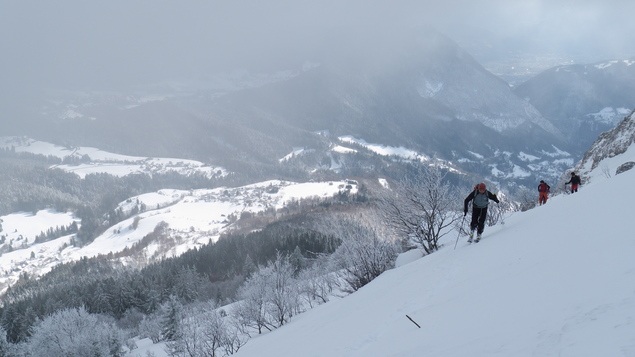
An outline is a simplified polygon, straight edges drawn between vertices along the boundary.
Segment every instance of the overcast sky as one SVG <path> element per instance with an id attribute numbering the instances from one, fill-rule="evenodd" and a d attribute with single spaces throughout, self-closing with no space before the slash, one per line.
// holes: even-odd
<path id="1" fill-rule="evenodd" d="M 349 29 L 388 29 L 397 24 L 411 26 L 431 24 L 452 37 L 462 45 L 468 46 L 472 41 L 466 34 L 490 37 L 497 44 L 513 45 L 519 49 L 536 52 L 590 52 L 610 58 L 626 53 L 635 54 L 634 27 L 635 1 L 549 0 L 391 0 L 387 1 L 361 0 L 247 0 L 207 1 L 199 0 L 167 1 L 121 0 L 87 1 L 83 0 L 21 1 L 0 0 L 0 76 L 1 95 L 20 88 L 41 87 L 104 87 L 202 75 L 239 68 L 249 68 L 256 72 L 277 69 L 310 59 L 329 38 Z"/>

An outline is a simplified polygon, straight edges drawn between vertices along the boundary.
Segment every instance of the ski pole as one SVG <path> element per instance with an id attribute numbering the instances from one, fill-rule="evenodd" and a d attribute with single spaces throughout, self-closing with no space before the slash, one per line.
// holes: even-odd
<path id="1" fill-rule="evenodd" d="M 422 327 L 409 316 L 407 315 L 405 316 L 419 328 L 420 328 Z"/>
<path id="2" fill-rule="evenodd" d="M 461 222 L 461 224 L 459 228 L 459 232 L 457 236 L 457 238 L 455 244 L 454 250 L 455 250 L 458 243 L 459 237 L 460 239 L 460 234 L 463 226 L 466 214 L 464 214 L 464 216 Z"/>

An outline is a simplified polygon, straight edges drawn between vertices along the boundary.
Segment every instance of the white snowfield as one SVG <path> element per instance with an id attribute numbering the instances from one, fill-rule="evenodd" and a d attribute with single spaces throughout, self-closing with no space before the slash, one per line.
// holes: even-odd
<path id="1" fill-rule="evenodd" d="M 208 177 L 221 177 L 229 174 L 224 168 L 206 165 L 199 161 L 174 158 L 158 158 L 131 156 L 112 153 L 91 147 L 65 147 L 25 137 L 0 137 L 0 148 L 11 149 L 21 152 L 57 157 L 61 159 L 70 158 L 79 159 L 89 157 L 90 161 L 74 165 L 62 164 L 54 166 L 66 171 L 75 173 L 82 178 L 89 174 L 96 173 L 106 173 L 116 176 L 124 176 L 137 173 L 153 174 L 174 171 L 185 175 L 196 173 L 204 174 Z"/>
<path id="2" fill-rule="evenodd" d="M 357 292 L 339 300 L 335 300 L 293 318 L 290 323 L 275 331 L 252 339 L 234 356 L 373 357 L 437 356 L 441 357 L 606 356 L 635 356 L 635 241 L 633 233 L 633 216 L 635 169 L 610 178 L 596 174 L 591 183 L 582 186 L 578 193 L 551 198 L 546 205 L 507 218 L 505 224 L 486 228 L 483 241 L 469 246 L 463 236 L 454 251 L 455 235 L 446 236 L 445 245 L 440 251 L 418 260 L 420 253 L 414 250 L 400 257 L 401 266 L 385 273 Z M 406 314 L 419 324 L 421 329 L 407 319 Z"/>
<path id="3" fill-rule="evenodd" d="M 64 257 L 72 261 L 84 256 L 92 257 L 102 254 L 115 253 L 133 245 L 152 232 L 159 223 L 166 222 L 169 226 L 171 237 L 180 237 L 181 243 L 167 251 L 160 251 L 165 248 L 163 242 L 154 242 L 147 249 L 147 257 L 158 259 L 164 256 L 177 256 L 191 249 L 217 240 L 220 234 L 233 227 L 228 218 L 231 214 L 239 217 L 244 212 L 256 214 L 270 208 L 279 210 L 292 201 L 316 198 L 320 199 L 329 198 L 346 189 L 346 182 L 317 182 L 301 183 L 273 180 L 241 187 L 193 190 L 189 191 L 179 190 L 163 190 L 134 197 L 130 200 L 144 202 L 149 210 L 112 226 L 107 232 L 98 237 L 86 247 L 69 249 L 63 252 Z M 139 226 L 135 229 L 131 228 L 136 218 Z M 268 188 L 276 188 L 275 192 L 267 192 Z M 350 189 L 354 193 L 358 186 Z"/>

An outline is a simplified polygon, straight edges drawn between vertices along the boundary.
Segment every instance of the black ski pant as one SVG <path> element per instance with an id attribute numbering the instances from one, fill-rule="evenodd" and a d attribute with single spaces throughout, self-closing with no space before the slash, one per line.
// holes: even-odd
<path id="1" fill-rule="evenodd" d="M 482 234 L 484 230 L 485 222 L 487 214 L 487 207 L 479 208 L 473 205 L 471 222 L 470 227 L 472 232 L 477 228 L 477 234 Z"/>

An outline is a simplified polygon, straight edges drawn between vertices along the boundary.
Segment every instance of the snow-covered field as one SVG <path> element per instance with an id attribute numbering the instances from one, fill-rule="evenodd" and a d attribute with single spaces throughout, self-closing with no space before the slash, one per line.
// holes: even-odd
<path id="1" fill-rule="evenodd" d="M 91 257 L 119 252 L 131 247 L 154 230 L 159 223 L 164 222 L 168 224 L 171 237 L 179 237 L 180 241 L 174 246 L 164 246 L 164 242 L 155 242 L 145 249 L 148 259 L 159 259 L 165 256 L 173 256 L 215 240 L 224 232 L 232 227 L 232 223 L 229 219 L 230 214 L 239 217 L 242 212 L 258 213 L 270 208 L 277 209 L 284 207 L 287 203 L 304 199 L 327 198 L 346 190 L 354 192 L 358 189 L 355 184 L 348 188 L 349 181 L 299 183 L 280 181 L 268 181 L 257 184 L 235 188 L 223 188 L 187 191 L 177 190 L 163 190 L 134 197 L 119 204 L 124 210 L 133 203 L 144 203 L 148 209 L 111 227 L 91 243 L 81 248 L 68 246 L 71 236 L 59 238 L 42 244 L 34 244 L 35 236 L 52 228 L 69 225 L 75 218 L 68 214 L 50 211 L 40 211 L 35 215 L 23 212 L 0 217 L 2 221 L 3 233 L 7 237 L 0 247 L 14 241 L 12 251 L 0 255 L 0 291 L 4 291 L 10 284 L 16 281 L 21 273 L 27 273 L 31 276 L 39 276 L 48 272 L 54 265 L 78 260 L 83 257 Z"/>
<path id="2" fill-rule="evenodd" d="M 68 157 L 77 158 L 87 157 L 91 160 L 75 165 L 62 164 L 55 166 L 64 170 L 75 173 L 82 178 L 91 173 L 106 173 L 116 176 L 123 176 L 134 173 L 145 173 L 149 174 L 175 171 L 185 175 L 193 173 L 203 173 L 210 177 L 227 175 L 226 170 L 222 168 L 206 165 L 198 161 L 172 158 L 158 158 L 131 156 L 112 153 L 89 147 L 77 147 L 69 148 L 24 137 L 0 137 L 0 148 L 12 148 L 17 152 L 22 152 L 57 157 L 61 159 Z"/>

